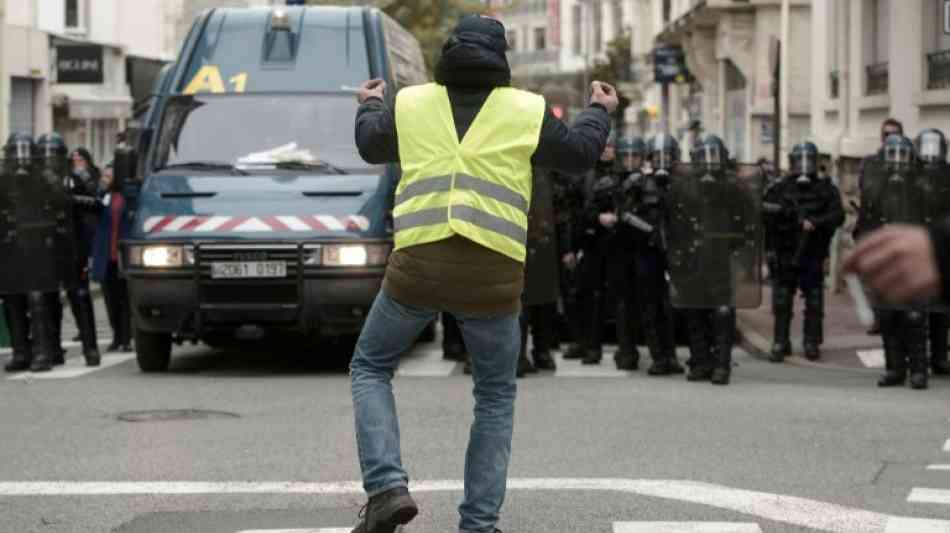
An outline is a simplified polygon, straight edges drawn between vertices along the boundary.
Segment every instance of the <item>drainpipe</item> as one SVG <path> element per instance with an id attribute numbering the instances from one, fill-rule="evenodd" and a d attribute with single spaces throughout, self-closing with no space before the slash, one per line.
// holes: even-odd
<path id="1" fill-rule="evenodd" d="M 833 33 L 836 37 L 837 43 L 827 43 L 827 45 L 837 50 L 839 78 L 838 83 L 838 125 L 833 136 L 832 149 L 833 167 L 840 183 L 840 162 L 844 139 L 847 134 L 850 120 L 851 94 L 850 88 L 851 84 L 849 63 L 850 59 L 850 28 L 848 16 L 834 17 L 835 20 L 841 19 L 843 27 L 835 28 Z M 838 228 L 832 241 L 829 265 L 830 277 L 829 288 L 833 294 L 838 291 L 841 278 L 837 275 L 841 252 L 842 229 Z M 837 36 L 844 36 L 843 39 Z"/>
<path id="2" fill-rule="evenodd" d="M 9 107 L 8 94 L 10 79 L 5 69 L 4 57 L 7 52 L 6 46 L 3 46 L 6 32 L 5 11 L 5 1 L 0 1 L 0 143 L 5 143 L 9 133 L 9 119 L 7 113 Z"/>
<path id="3" fill-rule="evenodd" d="M 789 150 L 789 122 L 790 66 L 790 0 L 782 0 L 781 9 L 781 21 L 780 78 L 779 82 L 780 86 L 779 104 L 780 110 L 780 128 L 779 137 L 781 157 L 781 163 L 784 167 L 786 163 L 785 155 Z"/>

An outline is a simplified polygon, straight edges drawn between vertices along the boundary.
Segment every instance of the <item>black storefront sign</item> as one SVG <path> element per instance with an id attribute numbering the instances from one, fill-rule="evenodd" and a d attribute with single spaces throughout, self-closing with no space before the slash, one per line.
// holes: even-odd
<path id="1" fill-rule="evenodd" d="M 57 83 L 82 83 L 99 84 L 103 83 L 103 47 L 94 45 L 71 45 L 57 47 Z"/>
<path id="2" fill-rule="evenodd" d="M 679 83 L 686 83 L 691 80 L 691 76 L 687 68 L 685 61 L 685 55 L 683 49 L 679 47 L 665 46 L 656 48 L 653 53 L 655 72 L 655 82 L 660 84 Z"/>

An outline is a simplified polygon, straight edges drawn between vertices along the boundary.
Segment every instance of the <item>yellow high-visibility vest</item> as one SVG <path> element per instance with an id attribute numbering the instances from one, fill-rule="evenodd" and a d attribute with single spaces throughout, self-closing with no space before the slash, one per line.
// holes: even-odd
<path id="1" fill-rule="evenodd" d="M 526 242 L 532 182 L 531 158 L 537 147 L 545 111 L 545 102 L 541 96 L 511 88 L 497 88 L 492 91 L 462 140 L 458 139 L 450 101 L 445 86 L 432 83 L 404 88 L 397 94 L 395 112 L 400 157 L 403 174 L 396 191 L 394 217 L 396 250 L 441 240 L 457 234 L 522 263 L 526 256 Z"/>

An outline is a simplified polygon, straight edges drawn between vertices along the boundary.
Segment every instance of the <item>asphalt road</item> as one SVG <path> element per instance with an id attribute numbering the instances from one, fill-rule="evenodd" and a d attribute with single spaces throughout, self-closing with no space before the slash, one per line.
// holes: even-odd
<path id="1" fill-rule="evenodd" d="M 950 532 L 950 472 L 932 468 L 950 462 L 945 444 L 950 438 L 950 380 L 936 380 L 930 391 L 877 390 L 874 371 L 792 365 L 776 366 L 741 353 L 729 388 L 687 383 L 682 377 L 656 378 L 613 371 L 609 356 L 598 369 L 564 362 L 558 371 L 521 380 L 509 493 L 499 527 L 506 532 L 754 532 L 814 531 L 914 533 Z M 0 532 L 238 533 L 248 531 L 349 531 L 362 504 L 348 384 L 340 348 L 322 347 L 221 353 L 200 346 L 177 349 L 172 371 L 164 375 L 142 375 L 129 355 L 109 355 L 106 368 L 86 373 L 74 348 L 68 366 L 40 379 L 25 375 L 0 379 Z M 410 355 L 394 385 L 400 409 L 404 456 L 422 512 L 407 532 L 456 532 L 464 450 L 472 407 L 470 378 L 457 365 L 441 362 L 436 345 L 427 345 Z M 181 410 L 149 415 L 149 410 Z"/>

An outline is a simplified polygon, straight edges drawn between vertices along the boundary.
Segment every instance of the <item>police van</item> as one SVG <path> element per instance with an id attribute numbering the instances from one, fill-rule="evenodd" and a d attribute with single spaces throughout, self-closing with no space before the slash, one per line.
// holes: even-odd
<path id="1" fill-rule="evenodd" d="M 284 333 L 319 338 L 357 334 L 379 288 L 392 246 L 392 202 L 399 175 L 398 165 L 372 166 L 361 160 L 354 142 L 355 92 L 361 81 L 381 77 L 391 86 L 390 100 L 399 88 L 428 81 L 419 43 L 393 20 L 377 9 L 362 7 L 285 7 L 275 8 L 227 8 L 207 10 L 197 18 L 174 64 L 166 68 L 156 83 L 149 108 L 126 150 L 116 153 L 116 180 L 122 180 L 134 213 L 129 239 L 123 242 L 122 267 L 128 282 L 135 327 L 135 344 L 140 368 L 149 373 L 168 369 L 173 343 L 201 340 L 213 346 L 235 340 L 257 340 Z"/>

